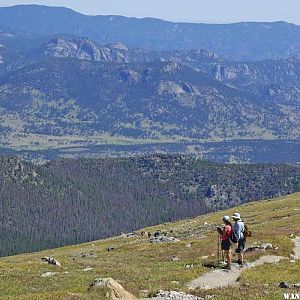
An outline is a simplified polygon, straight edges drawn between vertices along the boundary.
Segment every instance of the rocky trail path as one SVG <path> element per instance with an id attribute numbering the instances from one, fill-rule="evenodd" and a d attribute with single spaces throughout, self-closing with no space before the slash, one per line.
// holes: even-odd
<path id="1" fill-rule="evenodd" d="M 257 260 L 252 263 L 248 263 L 241 269 L 237 264 L 233 264 L 232 270 L 217 269 L 207 273 L 190 282 L 187 286 L 192 289 L 199 288 L 205 289 L 209 289 L 222 288 L 222 287 L 238 285 L 238 279 L 242 272 L 247 269 L 262 265 L 266 263 L 274 263 L 278 262 L 283 259 L 286 259 L 286 257 L 270 255 L 266 255 L 261 257 Z M 296 259 L 300 259 L 300 237 L 296 237 L 294 240 L 295 246 L 294 250 Z"/>
<path id="2" fill-rule="evenodd" d="M 244 270 L 248 269 L 268 263 L 274 263 L 278 262 L 286 257 L 278 256 L 267 255 L 261 257 L 253 263 L 246 263 L 242 268 L 237 264 L 233 264 L 231 270 L 216 269 L 203 275 L 189 283 L 188 287 L 192 289 L 198 288 L 207 289 L 212 289 L 225 287 L 230 286 L 238 285 L 238 279 L 241 274 Z"/>
<path id="3" fill-rule="evenodd" d="M 295 256 L 296 259 L 300 259 L 300 235 L 298 238 L 297 236 L 294 240 L 295 246 L 294 250 Z"/>

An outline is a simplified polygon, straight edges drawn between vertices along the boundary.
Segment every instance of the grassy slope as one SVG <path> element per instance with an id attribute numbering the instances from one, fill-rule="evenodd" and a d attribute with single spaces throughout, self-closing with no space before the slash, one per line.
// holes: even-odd
<path id="1" fill-rule="evenodd" d="M 248 244 L 270 242 L 274 245 L 278 246 L 278 250 L 268 251 L 277 255 L 288 256 L 293 250 L 293 244 L 290 238 L 291 234 L 300 235 L 300 193 L 290 196 L 268 201 L 247 204 L 238 208 L 211 214 L 192 219 L 162 225 L 145 229 L 152 232 L 158 229 L 169 231 L 174 230 L 168 235 L 177 237 L 182 241 L 172 244 L 150 244 L 146 237 L 130 238 L 124 238 L 120 237 L 40 252 L 4 258 L 0 259 L 0 299 L 99 299 L 99 294 L 87 293 L 87 288 L 93 279 L 100 277 L 111 277 L 118 281 L 128 290 L 138 296 L 142 294 L 141 290 L 155 292 L 160 289 L 176 289 L 186 291 L 185 284 L 208 270 L 202 267 L 203 256 L 209 256 L 208 260 L 213 260 L 216 252 L 216 232 L 202 225 L 205 221 L 213 225 L 219 224 L 222 215 L 232 213 L 236 210 L 240 211 L 245 220 L 254 232 L 254 237 L 249 238 Z M 300 261 L 293 263 L 287 260 L 275 265 L 258 267 L 244 272 L 240 279 L 242 285 L 238 288 L 224 289 L 217 291 L 195 291 L 199 295 L 212 294 L 217 295 L 217 299 L 282 299 L 284 290 L 277 288 L 278 281 L 298 282 L 300 277 Z M 47 255 L 56 257 L 62 264 L 62 268 L 43 264 L 40 259 Z M 254 254 L 247 254 L 246 260 L 251 261 L 266 253 L 258 252 Z M 98 257 L 79 258 L 79 253 L 87 253 L 91 251 Z M 42 274 L 49 271 L 57 273 L 53 277 L 41 278 Z M 83 272 L 85 267 L 93 267 L 92 271 Z M 178 257 L 179 261 L 169 260 L 174 255 Z M 194 264 L 194 268 L 186 268 L 185 264 Z M 115 247 L 114 251 L 107 251 L 107 247 Z M 192 247 L 186 247 L 187 243 L 192 243 Z M 72 297 L 71 293 L 78 294 Z"/>

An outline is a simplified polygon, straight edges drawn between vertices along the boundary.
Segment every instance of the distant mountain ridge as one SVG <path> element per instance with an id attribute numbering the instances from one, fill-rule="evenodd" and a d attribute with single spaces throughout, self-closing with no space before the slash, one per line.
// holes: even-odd
<path id="1" fill-rule="evenodd" d="M 228 59 L 235 60 L 256 60 L 287 57 L 293 55 L 300 55 L 300 26 L 283 22 L 275 22 L 271 23 L 263 22 L 247 22 L 232 24 L 207 24 L 175 23 L 149 18 L 140 19 L 117 16 L 85 16 L 70 9 L 31 5 L 21 5 L 17 6 L 0 8 L 0 23 L 16 30 L 23 30 L 35 36 L 41 36 L 57 34 L 72 34 L 80 36 L 85 36 L 102 44 L 108 44 L 118 42 L 123 42 L 131 48 L 147 48 L 155 50 L 166 50 L 204 48 Z"/>

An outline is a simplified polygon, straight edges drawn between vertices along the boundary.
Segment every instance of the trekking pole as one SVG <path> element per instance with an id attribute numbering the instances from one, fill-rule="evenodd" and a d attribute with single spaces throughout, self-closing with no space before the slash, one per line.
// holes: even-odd
<path id="1" fill-rule="evenodd" d="M 218 248 L 217 257 L 219 263 L 220 260 L 220 236 L 218 232 L 217 241 Z"/>

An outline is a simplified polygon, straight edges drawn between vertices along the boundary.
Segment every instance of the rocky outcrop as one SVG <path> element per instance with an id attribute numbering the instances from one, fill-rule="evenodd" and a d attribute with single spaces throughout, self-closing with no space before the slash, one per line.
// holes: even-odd
<path id="1" fill-rule="evenodd" d="M 44 278 L 50 277 L 55 275 L 57 273 L 53 272 L 47 272 L 43 274 L 42 273 L 41 277 Z"/>
<path id="2" fill-rule="evenodd" d="M 184 64 L 192 67 L 193 66 L 201 62 L 220 62 L 221 60 L 215 53 L 202 49 L 193 49 L 189 51 L 180 50 L 166 51 L 150 51 L 146 49 L 133 49 L 129 50 L 123 43 L 114 43 L 106 45 L 100 45 L 93 41 L 89 40 L 90 39 L 64 35 L 51 40 L 43 46 L 43 55 L 56 57 L 59 58 L 75 58 L 84 60 L 99 61 L 124 62 L 169 62 L 165 68 L 165 73 L 173 73 L 178 69 L 180 64 Z"/>
<path id="3" fill-rule="evenodd" d="M 245 63 L 223 62 L 209 64 L 206 72 L 211 73 L 214 78 L 237 88 L 249 90 L 249 92 L 263 92 L 257 88 L 264 86 L 267 94 L 268 89 L 271 96 L 278 93 L 282 88 L 299 87 L 300 69 L 299 67 L 300 63 L 299 59 L 295 58 L 286 59 Z M 211 67 L 211 71 L 209 71 L 209 67 Z"/>
<path id="4" fill-rule="evenodd" d="M 90 285 L 88 289 L 89 292 L 97 289 L 102 287 L 108 290 L 109 292 L 105 295 L 107 299 L 116 300 L 137 300 L 137 298 L 124 289 L 120 284 L 111 278 L 96 278 Z"/>
<path id="5" fill-rule="evenodd" d="M 46 263 L 57 266 L 61 266 L 61 263 L 54 258 L 52 257 L 43 257 L 42 260 L 45 264 Z"/>
<path id="6" fill-rule="evenodd" d="M 141 77 L 139 73 L 133 70 L 124 70 L 120 72 L 120 75 L 119 73 L 121 79 L 126 82 L 131 83 L 137 83 L 139 81 L 140 77 Z"/>
<path id="7" fill-rule="evenodd" d="M 18 157 L 12 156 L 7 156 L 5 157 L 1 157 L 0 160 L 0 176 L 2 176 L 8 180 L 11 180 L 21 182 L 26 182 L 31 183 L 35 185 L 39 185 L 44 183 L 40 176 L 32 167 L 28 165 Z"/>
<path id="8" fill-rule="evenodd" d="M 264 243 L 260 245 L 251 246 L 246 248 L 245 251 L 246 252 L 251 252 L 261 250 L 263 251 L 270 250 L 274 249 L 274 246 L 270 243 Z"/>
<path id="9" fill-rule="evenodd" d="M 11 38 L 15 36 L 11 33 L 9 32 L 0 31 L 0 37 L 3 38 Z"/>
<path id="10" fill-rule="evenodd" d="M 300 289 L 300 283 L 291 284 L 284 282 L 280 282 L 278 285 L 278 287 L 283 288 L 289 288 L 296 289 Z M 297 299 L 296 297 L 295 299 Z"/>
<path id="11" fill-rule="evenodd" d="M 159 231 L 157 231 L 153 234 L 155 235 L 149 239 L 150 243 L 170 243 L 179 242 L 179 239 L 175 239 L 177 238 L 167 236 L 166 233 L 163 233 Z"/>
<path id="12" fill-rule="evenodd" d="M 172 291 L 166 291 L 160 290 L 156 295 L 156 296 L 150 299 L 155 300 L 203 300 L 205 299 L 194 295 L 188 294 L 182 292 Z"/>
<path id="13" fill-rule="evenodd" d="M 44 47 L 43 54 L 47 56 L 51 56 L 59 58 L 75 58 L 83 60 L 98 61 L 106 61 L 127 62 L 127 52 L 128 50 L 126 46 L 120 43 L 111 45 L 101 46 L 94 42 L 86 38 L 78 38 L 62 37 L 58 37 L 48 42 Z"/>

